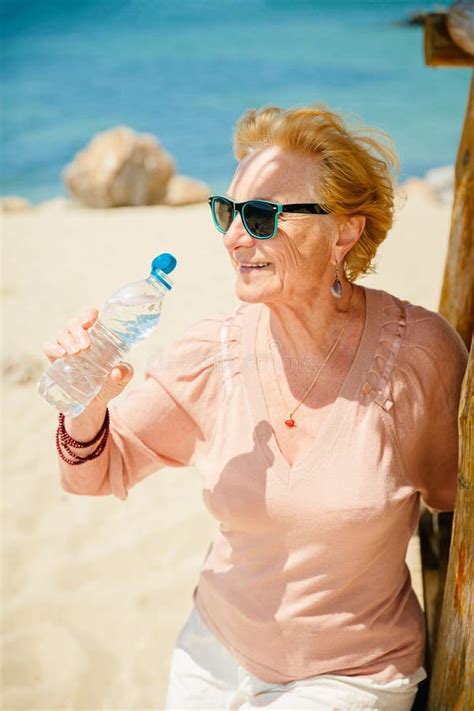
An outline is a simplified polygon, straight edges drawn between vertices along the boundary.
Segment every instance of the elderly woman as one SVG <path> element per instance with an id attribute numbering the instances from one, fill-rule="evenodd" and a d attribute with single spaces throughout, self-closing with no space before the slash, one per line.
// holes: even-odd
<path id="1" fill-rule="evenodd" d="M 126 496 L 131 487 L 164 466 L 196 466 L 202 475 L 204 503 L 219 524 L 195 587 L 192 613 L 178 636 L 172 658 L 166 709 L 247 709 L 264 706 L 279 709 L 410 709 L 419 683 L 424 677 L 424 617 L 413 590 L 405 558 L 408 543 L 417 526 L 421 498 L 432 511 L 452 511 L 455 503 L 458 460 L 457 410 L 468 351 L 458 334 L 441 315 L 386 292 L 354 283 L 370 270 L 377 250 L 392 226 L 396 156 L 370 129 L 349 129 L 342 118 L 322 105 L 292 110 L 269 108 L 248 111 L 236 125 L 235 142 L 238 166 L 227 193 L 209 198 L 212 216 L 234 269 L 239 306 L 231 313 L 204 318 L 168 348 L 165 358 L 147 368 L 145 381 L 108 406 L 134 373 L 127 363 L 114 369 L 100 394 L 79 417 L 65 420 L 69 452 L 57 443 L 62 487 L 73 494 Z M 43 348 L 50 359 L 88 347 L 87 330 L 98 316 L 95 308 L 83 319 L 71 319 L 66 330 Z"/>

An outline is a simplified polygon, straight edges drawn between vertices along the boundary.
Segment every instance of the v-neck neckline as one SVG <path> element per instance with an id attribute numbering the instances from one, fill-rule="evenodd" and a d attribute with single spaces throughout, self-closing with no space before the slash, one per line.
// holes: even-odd
<path id="1" fill-rule="evenodd" d="M 315 466 L 320 466 L 332 450 L 347 413 L 346 401 L 355 399 L 360 388 L 365 381 L 364 376 L 369 370 L 377 346 L 382 319 L 381 291 L 360 285 L 365 291 L 365 321 L 361 338 L 354 358 L 334 401 L 329 407 L 327 415 L 314 439 L 313 444 L 293 466 L 289 465 L 280 448 L 271 424 L 257 365 L 256 347 L 257 326 L 264 304 L 251 304 L 247 307 L 242 325 L 241 360 L 241 369 L 254 422 L 255 433 L 262 455 L 266 460 L 269 467 L 284 483 L 289 485 L 312 471 Z M 262 420 L 271 426 L 271 439 L 261 440 L 259 433 L 263 429 L 257 426 Z"/>

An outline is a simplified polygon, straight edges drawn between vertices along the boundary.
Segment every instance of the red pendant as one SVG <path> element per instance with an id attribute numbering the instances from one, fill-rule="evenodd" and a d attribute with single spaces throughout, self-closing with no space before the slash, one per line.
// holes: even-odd
<path id="1" fill-rule="evenodd" d="M 287 427 L 291 428 L 295 427 L 296 424 L 293 418 L 288 418 L 290 419 L 285 420 L 285 423 Z"/>

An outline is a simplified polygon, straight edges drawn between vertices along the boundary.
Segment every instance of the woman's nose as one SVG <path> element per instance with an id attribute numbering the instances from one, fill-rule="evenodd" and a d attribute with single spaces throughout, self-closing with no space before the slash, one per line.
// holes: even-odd
<path id="1" fill-rule="evenodd" d="M 224 236 L 224 243 L 227 249 L 231 250 L 241 246 L 247 247 L 254 246 L 254 240 L 251 235 L 247 232 L 242 222 L 240 214 L 237 214 Z"/>

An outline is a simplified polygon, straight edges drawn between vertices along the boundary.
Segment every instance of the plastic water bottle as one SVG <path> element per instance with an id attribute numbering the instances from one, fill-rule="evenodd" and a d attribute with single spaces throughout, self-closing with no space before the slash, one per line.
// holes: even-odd
<path id="1" fill-rule="evenodd" d="M 91 342 L 89 349 L 56 360 L 43 375 L 38 385 L 38 392 L 52 405 L 66 416 L 75 417 L 82 413 L 91 400 L 97 395 L 113 367 L 119 363 L 132 346 L 144 339 L 159 322 L 163 297 L 172 287 L 172 282 L 168 275 L 176 267 L 176 259 L 172 254 L 164 253 L 155 258 L 151 265 L 151 272 L 148 278 L 126 285 L 113 294 L 105 303 L 98 319 L 88 332 Z"/>

